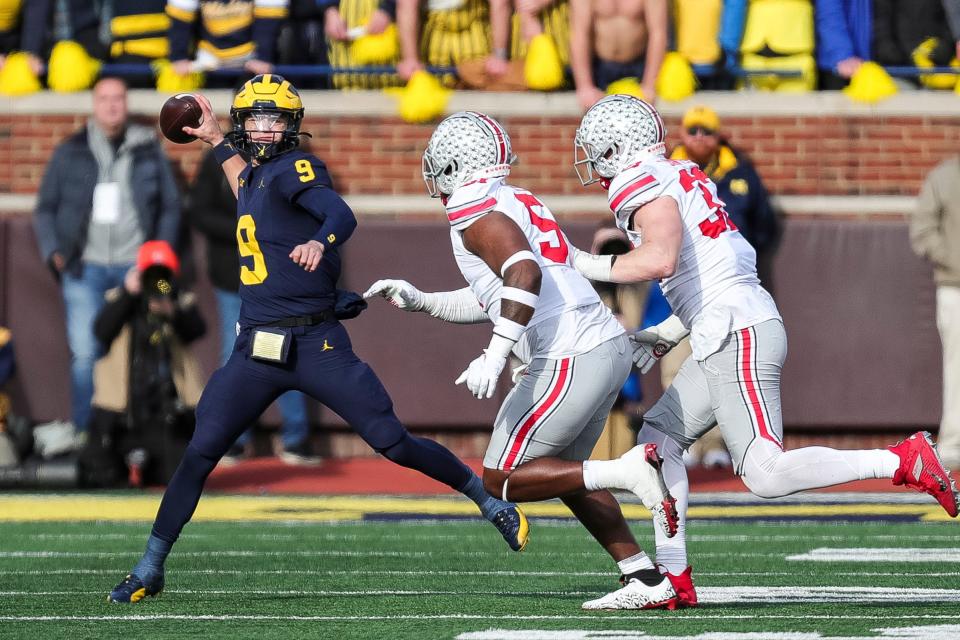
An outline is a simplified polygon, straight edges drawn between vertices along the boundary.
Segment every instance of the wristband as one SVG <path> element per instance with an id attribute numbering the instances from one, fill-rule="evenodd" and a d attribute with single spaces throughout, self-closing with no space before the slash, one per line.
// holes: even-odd
<path id="1" fill-rule="evenodd" d="M 225 138 L 212 149 L 214 156 L 218 162 L 221 165 L 240 153 L 237 150 L 231 142 Z"/>
<path id="2" fill-rule="evenodd" d="M 612 267 L 615 256 L 611 255 L 594 255 L 585 251 L 577 250 L 574 255 L 574 268 L 589 280 L 610 282 Z"/>
<path id="3" fill-rule="evenodd" d="M 501 293 L 501 301 L 508 299 L 530 307 L 536 309 L 539 297 L 538 294 L 533 293 L 520 288 L 503 286 Z"/>

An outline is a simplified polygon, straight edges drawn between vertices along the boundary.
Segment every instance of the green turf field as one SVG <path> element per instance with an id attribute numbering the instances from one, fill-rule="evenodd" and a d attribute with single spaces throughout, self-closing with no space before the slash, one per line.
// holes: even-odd
<path id="1" fill-rule="evenodd" d="M 139 556 L 150 524 L 143 522 L 17 522 L 5 517 L 0 499 L 0 638 L 153 638 L 180 637 L 237 638 L 470 638 L 703 637 L 717 640 L 750 637 L 804 638 L 837 637 L 960 638 L 960 524 L 936 521 L 771 520 L 731 521 L 695 518 L 689 525 L 690 546 L 702 606 L 693 610 L 609 613 L 580 611 L 580 603 L 615 588 L 617 571 L 588 534 L 571 520 L 532 518 L 532 542 L 523 554 L 510 553 L 493 528 L 482 520 L 372 520 L 356 522 L 196 522 L 189 525 L 169 562 L 164 596 L 133 606 L 107 605 L 105 595 Z M 649 520 L 634 523 L 641 545 L 652 546 Z"/>

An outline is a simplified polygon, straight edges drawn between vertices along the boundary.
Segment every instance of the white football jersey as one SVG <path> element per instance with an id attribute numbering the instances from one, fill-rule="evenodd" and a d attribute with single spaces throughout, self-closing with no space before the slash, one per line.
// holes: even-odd
<path id="1" fill-rule="evenodd" d="M 618 227 L 625 231 L 634 246 L 641 246 L 641 234 L 631 230 L 632 215 L 637 208 L 657 198 L 670 197 L 677 201 L 684 228 L 678 265 L 674 274 L 659 283 L 673 311 L 691 331 L 691 346 L 696 360 L 703 360 L 719 348 L 730 332 L 781 317 L 771 297 L 761 286 L 757 276 L 755 251 L 738 230 L 724 209 L 713 182 L 693 162 L 670 160 L 656 154 L 627 168 L 616 176 L 610 184 L 608 201 Z"/>
<path id="2" fill-rule="evenodd" d="M 592 285 L 573 267 L 571 246 L 549 209 L 528 191 L 505 184 L 502 178 L 474 180 L 455 190 L 446 203 L 454 256 L 459 269 L 490 319 L 495 323 L 500 316 L 500 300 L 503 284 L 500 274 L 494 273 L 480 257 L 467 250 L 461 235 L 469 226 L 490 212 L 497 211 L 509 216 L 520 228 L 528 240 L 542 272 L 539 300 L 526 330 L 513 352 L 526 363 L 537 357 L 555 359 L 586 353 L 605 341 L 624 333 L 624 329 L 600 300 Z"/>

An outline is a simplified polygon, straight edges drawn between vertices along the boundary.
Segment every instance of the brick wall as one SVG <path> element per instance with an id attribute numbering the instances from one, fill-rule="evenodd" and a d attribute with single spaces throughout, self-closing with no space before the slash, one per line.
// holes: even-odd
<path id="1" fill-rule="evenodd" d="M 734 143 L 752 155 L 771 192 L 782 195 L 915 195 L 927 171 L 944 158 L 960 150 L 960 128 L 957 117 L 885 115 L 875 116 L 793 116 L 724 117 L 724 128 Z M 423 194 L 419 159 L 433 125 L 410 125 L 386 116 L 354 117 L 335 116 L 327 118 L 307 118 L 302 129 L 313 134 L 312 148 L 329 164 L 340 191 L 355 194 Z M 544 193 L 583 193 L 572 171 L 572 138 L 577 122 L 575 117 L 513 117 L 504 117 L 520 162 L 514 173 L 516 180 L 534 191 Z M 0 114 L 0 193 L 35 193 L 45 164 L 56 143 L 82 125 L 86 116 L 54 115 Z M 167 148 L 189 178 L 195 170 L 202 148 L 200 144 L 176 145 L 167 143 Z M 667 126 L 674 134 L 679 126 L 678 117 L 667 117 Z M 667 142 L 676 143 L 675 134 Z"/>

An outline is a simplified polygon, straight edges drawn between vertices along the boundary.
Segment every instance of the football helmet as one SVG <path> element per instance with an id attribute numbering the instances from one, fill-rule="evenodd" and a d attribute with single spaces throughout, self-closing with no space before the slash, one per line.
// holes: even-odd
<path id="1" fill-rule="evenodd" d="M 650 155 L 662 155 L 665 151 L 665 127 L 657 110 L 646 102 L 633 96 L 622 94 L 615 94 L 603 98 L 586 112 L 575 135 L 575 159 L 574 166 L 578 176 L 584 186 L 603 180 L 610 180 L 620 171 Z"/>
<path id="2" fill-rule="evenodd" d="M 457 188 L 471 180 L 484 177 L 495 178 L 509 175 L 511 165 L 516 159 L 512 152 L 510 138 L 501 124 L 491 117 L 478 112 L 465 111 L 453 114 L 440 122 L 429 141 L 422 160 L 422 173 L 430 197 L 449 196 Z"/>
<path id="3" fill-rule="evenodd" d="M 299 144 L 300 127 L 304 111 L 301 99 L 298 92 L 289 81 L 277 74 L 261 74 L 247 81 L 235 95 L 230 112 L 233 128 L 230 137 L 235 146 L 249 158 L 264 161 L 296 148 Z M 272 132 L 272 141 L 254 141 L 251 134 Z M 283 119 L 286 125 L 283 130 L 275 130 L 274 124 Z M 251 123 L 254 128 L 247 128 Z"/>

